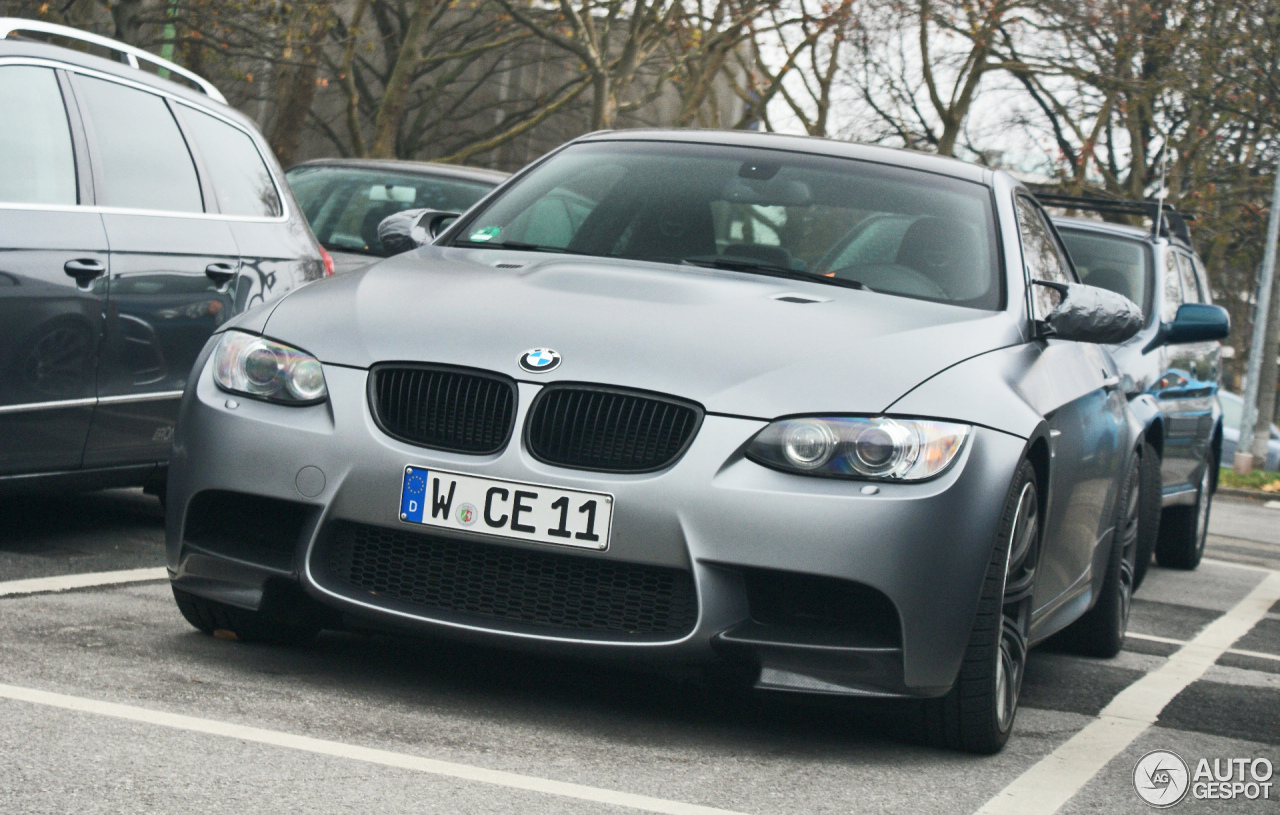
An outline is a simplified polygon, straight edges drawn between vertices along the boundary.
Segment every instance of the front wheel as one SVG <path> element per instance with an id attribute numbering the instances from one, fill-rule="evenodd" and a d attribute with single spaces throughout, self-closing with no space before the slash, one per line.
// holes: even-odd
<path id="1" fill-rule="evenodd" d="M 1161 519 L 1156 549 L 1157 564 L 1167 568 L 1190 570 L 1197 568 L 1202 558 L 1206 541 L 1213 486 L 1211 462 L 1206 462 L 1197 492 L 1196 503 L 1190 506 L 1175 506 L 1165 509 Z"/>
<path id="2" fill-rule="evenodd" d="M 1006 502 L 997 538 L 992 548 L 973 629 L 956 682 L 947 696 L 923 702 L 924 727 L 930 740 L 948 748 L 987 754 L 998 752 L 1008 740 L 1014 722 L 1027 658 L 1027 637 L 1035 575 L 1040 524 L 1037 484 L 1034 468 L 1027 462 L 1020 464 Z"/>

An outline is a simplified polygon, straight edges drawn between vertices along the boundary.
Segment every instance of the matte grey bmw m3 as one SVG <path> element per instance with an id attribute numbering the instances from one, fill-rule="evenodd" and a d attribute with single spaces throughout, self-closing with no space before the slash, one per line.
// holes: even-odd
<path id="1" fill-rule="evenodd" d="M 533 163 L 439 233 L 445 213 L 415 212 L 397 236 L 425 244 L 360 272 L 317 282 L 228 324 L 205 348 L 184 397 L 169 481 L 168 552 L 176 602 L 193 626 L 265 641 L 296 641 L 355 619 L 495 644 L 575 654 L 738 665 L 760 689 L 916 700 L 924 732 L 957 749 L 997 751 L 1011 732 L 1028 647 L 1060 631 L 1079 648 L 1104 657 L 1118 652 L 1127 622 L 1136 530 L 1139 438 L 1113 363 L 1097 343 L 1116 343 L 1140 328 L 1142 312 L 1122 296 L 1079 284 L 1056 234 L 1033 199 L 1009 175 L 948 159 L 822 140 L 747 133 L 633 131 L 586 136 Z"/>

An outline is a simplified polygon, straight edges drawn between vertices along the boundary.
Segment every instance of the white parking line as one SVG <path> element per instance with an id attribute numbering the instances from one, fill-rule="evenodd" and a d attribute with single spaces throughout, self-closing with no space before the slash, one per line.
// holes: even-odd
<path id="1" fill-rule="evenodd" d="M 464 780 L 671 815 L 742 815 L 727 810 L 478 767 L 230 723 L 9 685 L 0 684 L 0 698 L 82 712 L 187 731 L 213 735 Z"/>
<path id="2" fill-rule="evenodd" d="M 167 568 L 162 567 L 93 573 L 64 575 L 52 577 L 27 579 L 0 583 L 0 597 L 47 592 L 57 592 L 80 588 L 157 580 L 168 578 Z"/>
<path id="3" fill-rule="evenodd" d="M 1201 559 L 1201 563 L 1216 566 L 1222 566 L 1248 570 L 1259 571 L 1274 574 L 1280 573 L 1280 571 L 1266 567 L 1257 565 L 1240 563 L 1205 557 Z"/>
<path id="4" fill-rule="evenodd" d="M 1184 646 L 1189 643 L 1185 640 L 1128 632 L 1125 637 L 1135 639 Z M 1280 661 L 1280 655 L 1241 649 L 1227 648 L 1223 653 Z"/>
<path id="5" fill-rule="evenodd" d="M 1180 692 L 1203 675 L 1232 644 L 1250 631 L 1280 597 L 1280 573 L 1269 569 L 1269 574 L 1242 601 L 1204 628 L 1198 635 L 1169 657 L 1164 665 L 1140 679 L 1118 694 L 1101 712 L 1098 718 L 1027 771 L 978 810 L 979 815 L 1052 815 L 1068 801 L 1115 757 L 1152 725 L 1166 705 Z"/>

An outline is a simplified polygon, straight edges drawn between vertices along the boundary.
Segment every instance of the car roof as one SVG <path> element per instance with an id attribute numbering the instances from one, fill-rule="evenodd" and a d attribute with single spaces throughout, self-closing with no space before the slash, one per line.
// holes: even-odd
<path id="1" fill-rule="evenodd" d="M 1057 228 L 1075 229 L 1141 240 L 1147 242 L 1151 242 L 1153 237 L 1150 229 L 1128 225 L 1078 217 L 1056 216 L 1050 217 Z M 1180 239 L 1175 238 L 1173 242 L 1185 247 L 1185 243 Z"/>
<path id="2" fill-rule="evenodd" d="M 623 131 L 601 131 L 578 138 L 575 143 L 619 141 L 653 141 L 749 147 L 815 154 L 860 160 L 925 171 L 978 183 L 989 184 L 992 173 L 990 169 L 956 159 L 911 150 L 814 137 L 741 130 L 679 129 L 636 129 Z"/>
<path id="3" fill-rule="evenodd" d="M 389 171 L 429 176 L 451 178 L 489 184 L 495 186 L 509 177 L 510 173 L 482 168 L 429 162 L 387 159 L 326 158 L 306 161 L 295 165 L 288 171 L 306 167 L 332 167 Z"/>
<path id="4" fill-rule="evenodd" d="M 133 67 L 127 64 L 52 44 L 20 39 L 0 39 L 0 58 L 11 57 L 31 57 L 80 67 L 106 74 L 177 97 L 196 106 L 207 108 L 248 128 L 256 134 L 258 129 L 256 124 L 237 110 L 196 89 L 158 76 L 148 71 Z"/>

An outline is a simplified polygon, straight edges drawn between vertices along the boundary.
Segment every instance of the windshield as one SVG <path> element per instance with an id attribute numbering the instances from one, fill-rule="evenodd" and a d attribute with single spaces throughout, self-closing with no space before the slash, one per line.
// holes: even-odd
<path id="1" fill-rule="evenodd" d="M 1143 242 L 1123 237 L 1076 230 L 1059 226 L 1059 232 L 1083 283 L 1113 291 L 1126 297 L 1143 309 L 1144 315 L 1151 315 L 1150 279 L 1150 252 Z"/>
<path id="2" fill-rule="evenodd" d="M 874 291 L 988 309 L 1001 307 L 1001 289 L 989 190 L 982 185 L 922 172 L 852 160 L 769 150 L 693 144 L 625 141 L 575 144 L 541 165 L 456 229 L 451 246 L 490 246 L 701 265 L 865 287 Z"/>
<path id="3" fill-rule="evenodd" d="M 408 208 L 425 208 L 462 213 L 491 190 L 496 184 L 444 177 L 335 166 L 303 166 L 291 169 L 286 176 L 303 211 L 320 243 L 330 250 L 362 253 L 383 257 L 388 255 L 377 238 L 377 226 L 389 215 Z"/>

